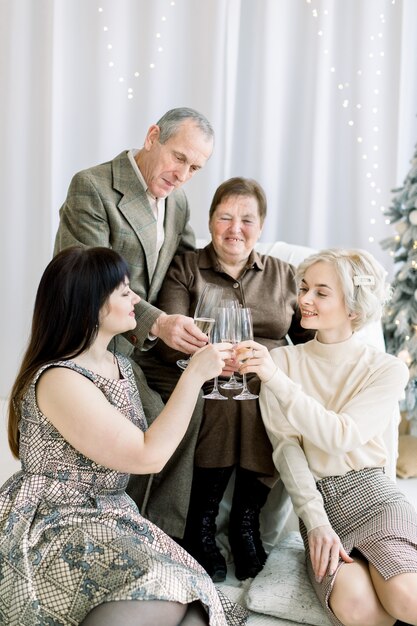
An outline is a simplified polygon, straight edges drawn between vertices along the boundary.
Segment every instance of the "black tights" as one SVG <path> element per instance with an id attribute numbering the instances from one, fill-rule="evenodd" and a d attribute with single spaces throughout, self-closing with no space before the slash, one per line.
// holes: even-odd
<path id="1" fill-rule="evenodd" d="M 90 611 L 80 626 L 155 626 L 155 624 L 164 624 L 164 626 L 208 626 L 208 617 L 199 601 L 188 604 L 182 604 L 175 602 L 156 600 L 128 601 L 110 601 L 101 604 Z"/>

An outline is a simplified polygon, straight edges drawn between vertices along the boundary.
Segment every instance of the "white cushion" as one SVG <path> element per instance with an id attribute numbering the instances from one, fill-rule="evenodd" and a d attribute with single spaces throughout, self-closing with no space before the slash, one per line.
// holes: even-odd
<path id="1" fill-rule="evenodd" d="M 254 578 L 249 588 L 246 599 L 247 606 L 251 611 L 289 620 L 298 624 L 308 624 L 314 626 L 331 626 L 331 623 L 319 601 L 308 578 L 305 562 L 305 552 L 300 532 L 292 532 L 287 537 L 273 548 L 262 571 Z"/>
<path id="2" fill-rule="evenodd" d="M 297 267 L 304 259 L 317 251 L 315 249 L 308 247 L 280 241 L 270 243 L 264 242 L 258 242 L 255 247 L 256 251 L 261 254 L 267 254 L 285 261 Z"/>

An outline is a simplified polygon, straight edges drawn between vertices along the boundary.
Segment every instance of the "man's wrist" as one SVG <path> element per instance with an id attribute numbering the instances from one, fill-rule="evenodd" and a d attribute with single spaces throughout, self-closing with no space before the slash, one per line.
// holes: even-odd
<path id="1" fill-rule="evenodd" d="M 149 339 L 154 340 L 159 337 L 159 328 L 161 321 L 163 317 L 167 317 L 167 314 L 163 313 L 161 313 L 156 319 L 152 325 L 149 331 L 148 336 Z"/>

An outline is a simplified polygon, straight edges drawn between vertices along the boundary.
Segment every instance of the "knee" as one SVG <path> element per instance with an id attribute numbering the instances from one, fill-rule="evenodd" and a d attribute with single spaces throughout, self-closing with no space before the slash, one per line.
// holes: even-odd
<path id="1" fill-rule="evenodd" d="M 417 608 L 416 585 L 417 578 L 415 574 L 403 575 L 397 576 L 390 580 L 389 593 L 385 593 L 381 598 L 383 604 L 386 611 L 390 614 L 407 623 L 415 623 L 417 619 Z"/>
<path id="2" fill-rule="evenodd" d="M 362 626 L 365 624 L 368 626 L 379 626 L 381 623 L 381 607 L 374 597 L 365 596 L 360 590 L 350 590 L 350 592 L 332 599 L 330 595 L 330 607 L 335 615 L 344 626 Z"/>

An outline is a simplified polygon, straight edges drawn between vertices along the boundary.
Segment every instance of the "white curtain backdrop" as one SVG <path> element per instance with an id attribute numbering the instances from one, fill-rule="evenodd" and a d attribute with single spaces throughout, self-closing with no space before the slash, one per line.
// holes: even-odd
<path id="1" fill-rule="evenodd" d="M 216 186 L 229 176 L 242 175 L 256 178 L 267 191 L 269 210 L 262 240 L 284 240 L 317 248 L 344 245 L 368 248 L 391 270 L 390 257 L 380 249 L 379 240 L 393 233 L 380 210 L 390 202 L 392 188 L 403 183 L 417 138 L 417 1 L 411 0 L 0 0 L 0 125 L 1 135 L 0 278 L 0 397 L 7 396 L 27 339 L 36 286 L 51 255 L 59 210 L 74 172 L 111 158 L 124 149 L 141 146 L 147 128 L 172 106 L 192 106 L 209 117 L 216 131 L 215 152 L 206 167 L 185 188 L 192 204 L 192 221 L 197 237 L 207 237 L 207 209 Z"/>

